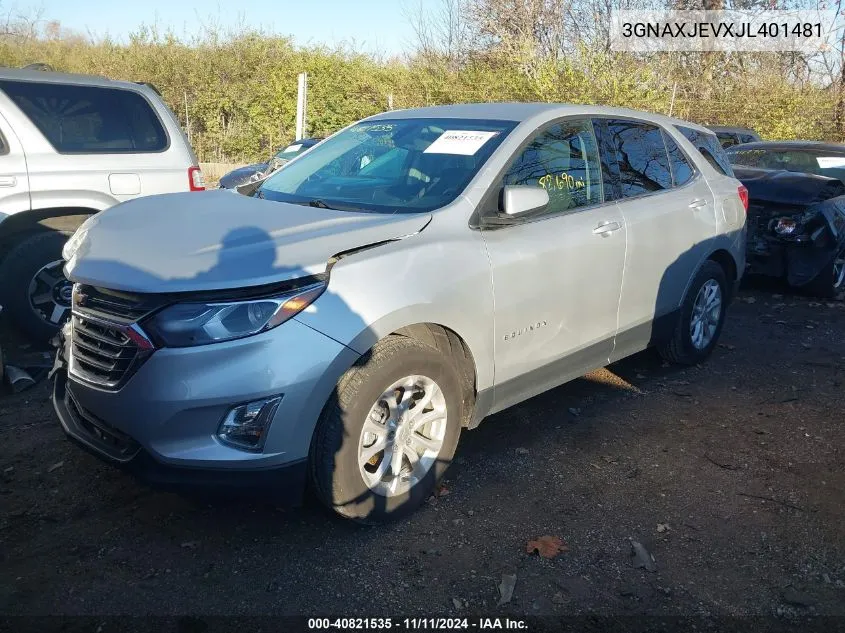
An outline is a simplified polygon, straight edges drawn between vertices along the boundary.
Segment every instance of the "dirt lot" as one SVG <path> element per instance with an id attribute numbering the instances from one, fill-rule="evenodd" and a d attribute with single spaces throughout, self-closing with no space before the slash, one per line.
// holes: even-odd
<path id="1" fill-rule="evenodd" d="M 706 365 L 685 370 L 665 366 L 648 352 L 489 418 L 477 431 L 465 432 L 443 494 L 409 519 L 386 527 L 366 528 L 335 519 L 314 505 L 289 511 L 252 503 L 209 503 L 148 490 L 65 441 L 50 407 L 46 383 L 20 395 L 0 397 L 0 541 L 2 545 L 1 614 L 298 614 L 327 615 L 549 614 L 770 615 L 786 618 L 800 614 L 845 615 L 845 454 L 845 306 L 759 290 L 746 291 L 732 308 L 720 347 Z M 569 548 L 551 561 L 526 553 L 526 541 L 545 535 L 560 536 Z M 656 571 L 633 568 L 630 538 L 642 543 L 656 561 Z M 498 607 L 501 574 L 517 575 L 512 601 Z"/>

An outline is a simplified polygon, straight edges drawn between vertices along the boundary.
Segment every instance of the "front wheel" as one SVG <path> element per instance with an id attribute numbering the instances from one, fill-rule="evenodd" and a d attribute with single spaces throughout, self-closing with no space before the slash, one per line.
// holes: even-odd
<path id="1" fill-rule="evenodd" d="M 0 266 L 0 277 L 3 281 L 0 299 L 17 326 L 36 343 L 45 343 L 55 335 L 70 315 L 72 290 L 72 283 L 65 278 L 63 270 L 62 249 L 69 236 L 63 233 L 51 231 L 35 235 L 23 241 L 8 253 Z"/>
<path id="2" fill-rule="evenodd" d="M 437 350 L 413 339 L 400 336 L 391 336 L 378 344 L 365 359 L 344 374 L 322 413 L 315 432 L 310 458 L 312 484 L 321 501 L 342 516 L 366 523 L 379 523 L 406 515 L 426 500 L 452 460 L 459 438 L 463 416 L 460 378 L 454 364 Z"/>
<path id="3" fill-rule="evenodd" d="M 707 260 L 695 275 L 681 306 L 680 313 L 670 339 L 657 348 L 664 359 L 674 363 L 690 365 L 702 362 L 711 354 L 717 343 L 724 323 L 726 312 L 726 300 L 728 296 L 726 276 L 721 266 L 715 262 Z"/>

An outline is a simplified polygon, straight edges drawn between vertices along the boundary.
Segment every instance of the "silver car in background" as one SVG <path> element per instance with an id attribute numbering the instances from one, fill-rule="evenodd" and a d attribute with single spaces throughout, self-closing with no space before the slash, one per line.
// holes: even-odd
<path id="1" fill-rule="evenodd" d="M 66 433 L 89 450 L 155 483 L 216 487 L 264 484 L 272 494 L 299 498 L 307 480 L 322 501 L 345 517 L 373 523 L 404 514 L 426 500 L 454 456 L 460 434 L 487 416 L 651 345 L 675 363 L 700 363 L 714 349 L 744 265 L 746 195 L 711 131 L 686 122 L 629 110 L 547 104 L 486 104 L 448 106 L 384 113 L 346 128 L 272 175 L 251 198 L 221 191 L 129 201 L 88 220 L 65 246 L 66 272 L 74 284 L 73 308 L 55 384 L 54 405 Z"/>
<path id="2" fill-rule="evenodd" d="M 72 285 L 63 277 L 61 251 L 68 236 L 89 216 L 121 202 L 148 195 L 203 190 L 204 186 L 197 159 L 173 114 L 152 86 L 83 75 L 0 68 L 0 301 L 17 325 L 37 343 L 45 343 L 69 316 Z"/>

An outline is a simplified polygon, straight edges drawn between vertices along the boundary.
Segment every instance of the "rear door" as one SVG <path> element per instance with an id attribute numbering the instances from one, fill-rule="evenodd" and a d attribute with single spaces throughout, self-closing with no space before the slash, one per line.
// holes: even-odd
<path id="1" fill-rule="evenodd" d="M 529 217 L 510 218 L 505 226 L 489 223 L 482 231 L 491 263 L 495 308 L 495 410 L 501 409 L 607 363 L 616 329 L 618 304 L 625 256 L 625 223 L 615 203 L 605 201 L 597 140 L 590 119 L 568 119 L 541 128 L 513 161 L 501 182 L 493 186 L 517 185 L 543 187 L 549 192 L 549 209 Z"/>
<path id="2" fill-rule="evenodd" d="M 709 240 L 717 230 L 713 193 L 703 177 L 669 134 L 656 124 L 640 120 L 611 118 L 601 122 L 616 156 L 618 205 L 627 227 L 627 251 L 619 309 L 619 331 L 611 358 L 617 360 L 645 348 L 660 336 L 663 326 L 669 327 L 692 276 L 707 252 Z"/>
<path id="3" fill-rule="evenodd" d="M 26 159 L 21 143 L 6 119 L 0 114 L 0 223 L 6 217 L 17 212 L 29 210 L 30 206 L 29 186 Z"/>

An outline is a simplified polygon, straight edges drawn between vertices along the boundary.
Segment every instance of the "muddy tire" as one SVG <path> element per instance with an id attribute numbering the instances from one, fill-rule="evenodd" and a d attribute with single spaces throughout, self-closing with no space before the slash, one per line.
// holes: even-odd
<path id="1" fill-rule="evenodd" d="M 54 231 L 35 234 L 11 249 L 0 264 L 0 277 L 3 281 L 0 287 L 0 303 L 18 328 L 34 342 L 39 344 L 48 342 L 57 332 L 69 315 L 70 299 L 69 292 L 70 286 L 61 271 L 62 248 L 69 237 L 66 233 Z M 45 267 L 51 265 L 51 269 L 45 272 Z"/>
<path id="2" fill-rule="evenodd" d="M 380 523 L 404 516 L 418 507 L 429 497 L 451 462 L 457 446 L 464 416 L 460 377 L 453 362 L 434 348 L 408 337 L 390 336 L 379 343 L 340 379 L 317 424 L 310 454 L 310 480 L 317 497 L 341 516 L 365 523 Z"/>
<path id="3" fill-rule="evenodd" d="M 717 344 L 725 319 L 729 290 L 724 271 L 720 265 L 708 259 L 695 275 L 682 304 L 671 338 L 657 347 L 659 353 L 667 361 L 678 364 L 691 365 L 704 361 L 712 352 Z"/>

